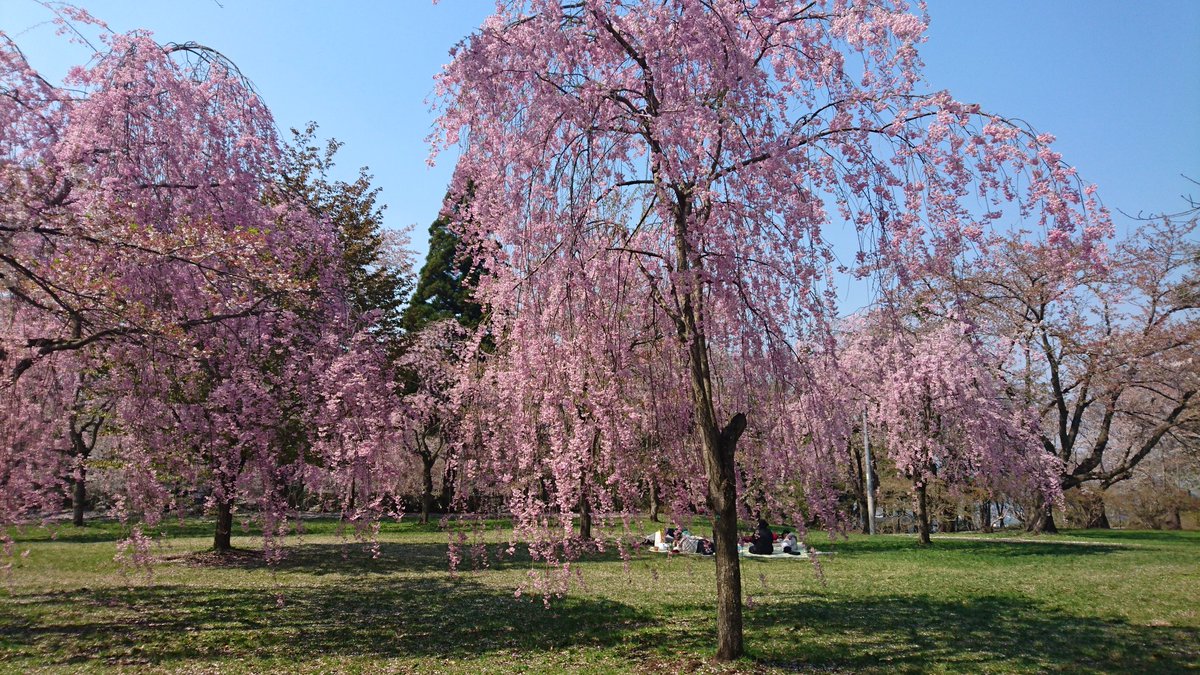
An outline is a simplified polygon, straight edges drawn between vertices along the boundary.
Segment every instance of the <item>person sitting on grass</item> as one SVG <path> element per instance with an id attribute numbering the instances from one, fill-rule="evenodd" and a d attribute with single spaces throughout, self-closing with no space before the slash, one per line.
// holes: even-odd
<path id="1" fill-rule="evenodd" d="M 792 555 L 804 555 L 806 552 L 806 546 L 798 541 L 797 536 L 793 533 L 789 532 L 783 539 L 783 552 Z"/>
<path id="2" fill-rule="evenodd" d="M 749 552 L 753 554 L 764 555 L 769 555 L 773 554 L 773 535 L 765 519 L 759 518 L 757 527 L 754 534 L 754 541 L 749 548 Z"/>

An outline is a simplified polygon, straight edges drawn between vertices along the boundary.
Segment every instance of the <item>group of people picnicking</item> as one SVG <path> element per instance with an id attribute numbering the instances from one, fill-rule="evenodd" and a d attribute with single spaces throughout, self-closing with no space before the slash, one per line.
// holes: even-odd
<path id="1" fill-rule="evenodd" d="M 794 532 L 787 531 L 782 535 L 778 535 L 771 530 L 765 519 L 759 518 L 758 523 L 753 535 L 749 538 L 743 537 L 740 543 L 748 545 L 747 553 L 758 555 L 775 555 L 775 542 L 782 536 L 782 553 L 790 555 L 804 555 L 808 552 L 805 544 L 801 543 Z"/>
<path id="2" fill-rule="evenodd" d="M 794 532 L 786 531 L 782 534 L 774 533 L 765 519 L 759 518 L 753 534 L 741 536 L 739 540 L 739 552 L 754 555 L 776 555 L 776 542 L 782 543 L 780 554 L 802 556 L 808 555 L 808 549 L 804 543 L 800 542 Z M 644 542 L 656 551 L 710 555 L 715 553 L 714 543 L 708 538 L 692 535 L 687 529 L 669 527 L 664 530 L 658 530 Z"/>

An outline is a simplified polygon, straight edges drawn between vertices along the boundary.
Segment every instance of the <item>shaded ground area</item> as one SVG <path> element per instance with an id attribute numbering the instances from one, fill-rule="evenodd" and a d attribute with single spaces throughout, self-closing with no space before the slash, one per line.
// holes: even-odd
<path id="1" fill-rule="evenodd" d="M 15 604 L 26 620 L 6 618 L 0 626 L 6 651 L 39 652 L 46 665 L 74 665 L 97 659 L 112 665 L 152 664 L 169 667 L 183 662 L 249 656 L 259 659 L 310 660 L 339 655 L 359 657 L 472 657 L 488 652 L 550 650 L 577 644 L 604 648 L 619 645 L 631 630 L 650 618 L 618 602 L 573 597 L 564 599 L 547 611 L 540 603 L 532 603 L 461 578 L 457 580 L 374 580 L 368 585 L 341 582 L 317 587 L 255 590 L 204 589 L 174 585 L 126 589 L 84 589 L 21 597 Z"/>
<path id="2" fill-rule="evenodd" d="M 984 596 L 961 601 L 945 601 L 899 596 L 885 596 L 862 600 L 818 600 L 797 598 L 796 603 L 771 605 L 751 614 L 753 627 L 789 626 L 803 646 L 800 654 L 776 653 L 764 654 L 764 660 L 784 665 L 828 664 L 856 671 L 881 667 L 891 670 L 926 671 L 934 664 L 953 664 L 957 667 L 982 671 L 1020 667 L 1054 671 L 1161 672 L 1195 666 L 1200 655 L 1200 629 L 1139 626 L 1118 620 L 1081 617 L 1013 597 Z M 853 649 L 839 637 L 853 635 Z"/>
<path id="3" fill-rule="evenodd" d="M 748 659 L 728 666 L 710 663 L 714 628 L 711 560 L 642 554 L 625 563 L 612 552 L 581 561 L 573 590 L 545 607 L 540 596 L 513 592 L 540 570 L 524 556 L 499 556 L 499 536 L 491 544 L 486 566 L 454 576 L 447 572 L 446 533 L 411 527 L 385 532 L 376 558 L 360 544 L 331 537 L 325 523 L 277 565 L 267 566 L 260 553 L 248 549 L 227 560 L 214 560 L 197 530 L 183 528 L 165 542 L 151 579 L 121 573 L 112 562 L 112 532 L 101 527 L 52 540 L 39 535 L 0 593 L 0 671 L 129 667 L 167 670 L 280 671 L 368 670 L 475 672 L 799 671 L 1184 672 L 1200 669 L 1200 622 L 1193 600 L 1200 587 L 1200 540 L 1190 534 L 1120 533 L 1092 537 L 1080 532 L 1030 542 L 999 538 L 941 538 L 928 550 L 917 549 L 909 537 L 859 537 L 831 542 L 814 538 L 817 547 L 835 552 L 821 567 L 747 560 L 744 565 Z M 243 537 L 235 543 L 249 549 L 255 540 Z"/>

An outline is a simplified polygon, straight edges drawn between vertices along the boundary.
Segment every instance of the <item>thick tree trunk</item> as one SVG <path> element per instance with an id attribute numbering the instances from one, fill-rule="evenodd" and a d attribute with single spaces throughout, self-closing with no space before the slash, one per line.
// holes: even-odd
<path id="1" fill-rule="evenodd" d="M 925 484 L 921 484 L 916 487 L 916 510 L 919 540 L 919 545 L 926 546 L 931 544 L 930 533 L 930 522 L 928 508 L 927 490 Z"/>
<path id="2" fill-rule="evenodd" d="M 744 653 L 740 565 L 737 548 L 738 540 L 736 486 L 734 455 L 737 441 L 745 427 L 745 416 L 738 413 L 724 430 L 711 429 L 703 435 L 703 449 L 709 485 L 709 499 L 713 520 L 713 537 L 715 552 L 717 595 L 718 660 L 730 660 L 738 658 Z"/>
<path id="3" fill-rule="evenodd" d="M 226 498 L 218 502 L 218 507 L 216 529 L 214 541 L 214 550 L 218 553 L 226 553 L 232 550 L 231 540 L 232 524 L 232 505 L 230 499 Z"/>
<path id="4" fill-rule="evenodd" d="M 985 533 L 991 533 L 995 530 L 992 525 L 992 512 L 990 500 L 984 500 L 979 507 L 979 511 L 981 526 L 981 531 Z"/>
<path id="5" fill-rule="evenodd" d="M 84 527 L 84 515 L 86 503 L 86 479 L 82 467 L 74 480 L 72 501 L 73 511 L 73 525 L 77 527 Z"/>
<path id="6" fill-rule="evenodd" d="M 1026 527 L 1027 530 L 1034 533 L 1057 534 L 1058 530 L 1053 517 L 1053 510 L 1051 505 L 1046 505 L 1036 511 Z"/>
<path id="7" fill-rule="evenodd" d="M 1047 507 L 1045 510 L 1040 529 L 1041 532 L 1049 534 L 1055 534 L 1059 532 L 1054 519 L 1052 507 Z"/>
<path id="8" fill-rule="evenodd" d="M 649 484 L 649 517 L 651 521 L 656 523 L 660 522 L 659 512 L 660 510 L 660 497 L 657 482 L 652 479 Z"/>
<path id="9" fill-rule="evenodd" d="M 422 487 L 421 508 L 420 523 L 428 523 L 434 500 L 433 491 L 433 480 L 432 471 L 435 460 L 431 457 L 422 457 Z"/>
<path id="10" fill-rule="evenodd" d="M 588 541 L 592 539 L 592 516 L 591 505 L 586 493 L 581 495 L 579 504 L 580 516 L 580 523 L 579 536 L 581 540 Z"/>
<path id="11" fill-rule="evenodd" d="M 1105 506 L 1102 498 L 1091 513 L 1085 526 L 1086 529 L 1111 529 L 1110 523 L 1107 517 Z"/>

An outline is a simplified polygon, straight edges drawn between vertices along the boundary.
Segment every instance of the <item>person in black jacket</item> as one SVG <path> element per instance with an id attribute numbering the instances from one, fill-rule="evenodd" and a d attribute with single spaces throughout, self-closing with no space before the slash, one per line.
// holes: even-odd
<path id="1" fill-rule="evenodd" d="M 758 525 L 754 533 L 754 540 L 748 551 L 753 554 L 770 555 L 774 553 L 773 540 L 773 535 L 765 519 L 759 518 Z"/>

